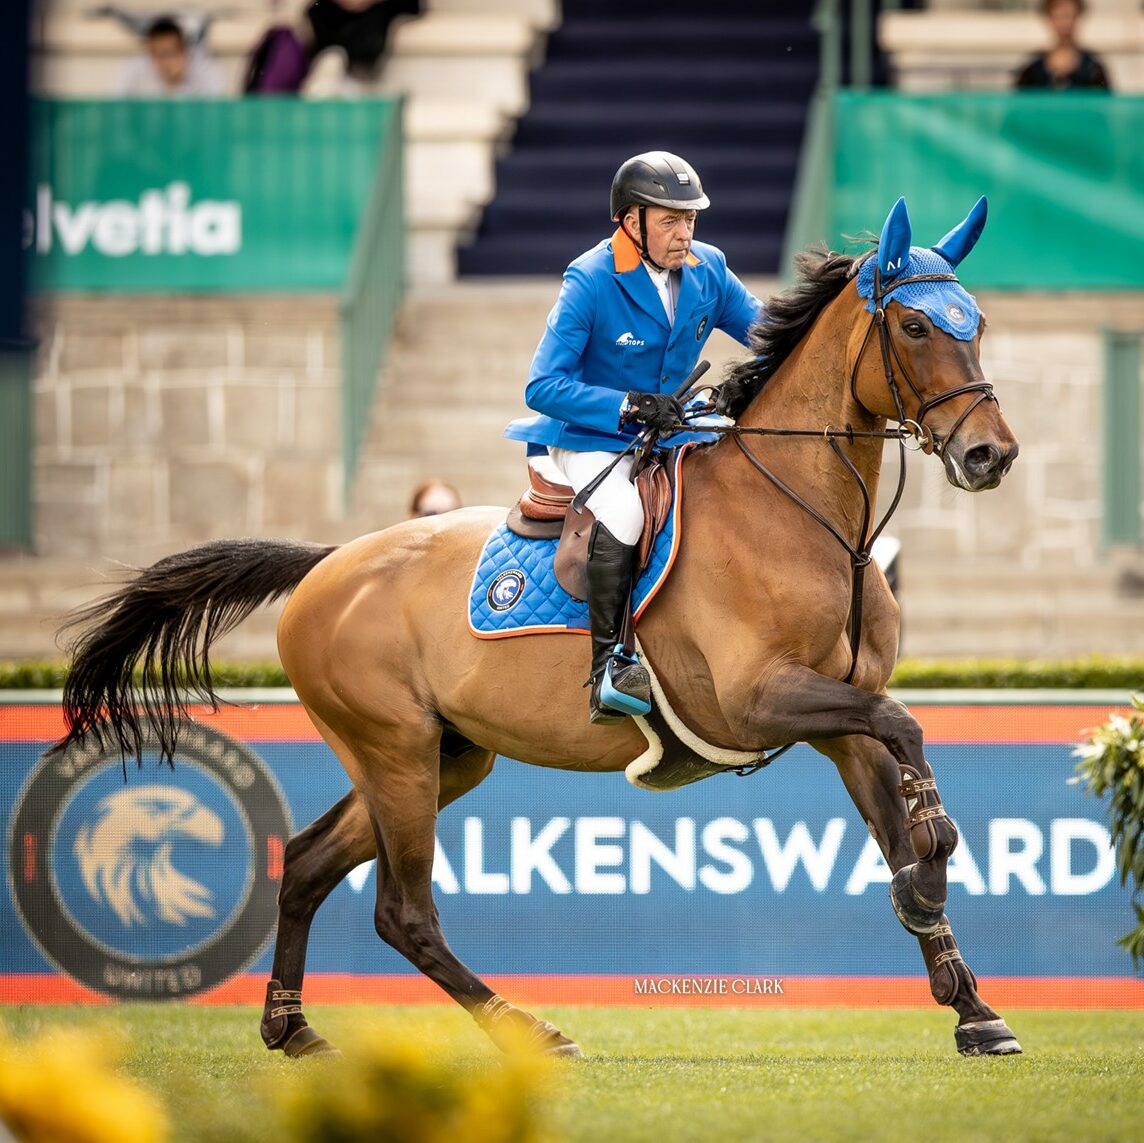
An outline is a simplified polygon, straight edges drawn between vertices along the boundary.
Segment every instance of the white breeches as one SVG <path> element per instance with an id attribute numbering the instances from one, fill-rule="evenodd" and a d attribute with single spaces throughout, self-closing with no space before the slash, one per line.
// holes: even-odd
<path id="1" fill-rule="evenodd" d="M 644 515 L 638 492 L 630 479 L 634 458 L 629 455 L 621 460 L 586 502 L 597 520 L 605 526 L 620 543 L 631 546 L 638 542 L 643 526 Z M 615 460 L 616 454 L 602 451 L 582 452 L 550 447 L 549 454 L 556 467 L 577 493 L 590 483 L 600 472 Z"/>

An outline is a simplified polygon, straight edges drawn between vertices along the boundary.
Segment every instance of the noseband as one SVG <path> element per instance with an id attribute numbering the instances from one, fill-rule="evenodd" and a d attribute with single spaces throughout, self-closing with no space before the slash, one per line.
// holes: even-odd
<path id="1" fill-rule="evenodd" d="M 915 426 L 922 447 L 944 459 L 944 453 L 956 433 L 968 418 L 984 401 L 996 399 L 991 382 L 983 381 L 953 387 L 927 399 L 914 383 L 891 336 L 885 314 L 885 301 L 892 292 L 901 286 L 919 282 L 958 282 L 955 274 L 916 274 L 896 279 L 883 289 L 879 266 L 874 267 L 873 285 L 874 314 L 852 369 L 850 384 L 852 398 L 861 406 L 856 390 L 858 371 L 873 330 L 877 328 L 885 378 L 895 404 L 898 421 L 904 426 Z M 977 393 L 976 397 L 956 420 L 944 438 L 940 438 L 925 425 L 925 417 L 933 409 L 945 402 L 968 393 Z M 903 399 L 895 374 L 895 365 L 919 403 L 916 418 L 912 420 L 906 417 Z"/>

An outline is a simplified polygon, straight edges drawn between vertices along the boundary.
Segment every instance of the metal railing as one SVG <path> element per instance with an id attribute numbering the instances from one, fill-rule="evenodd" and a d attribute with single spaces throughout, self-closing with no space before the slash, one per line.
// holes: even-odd
<path id="1" fill-rule="evenodd" d="M 342 442 L 345 503 L 349 504 L 353 477 L 364 438 L 378 381 L 404 290 L 405 231 L 403 190 L 402 105 L 398 101 L 385 125 L 385 136 L 374 181 L 359 225 L 346 282 L 339 305 L 342 364 Z"/>
<path id="2" fill-rule="evenodd" d="M 1142 498 L 1143 494 L 1140 433 L 1144 351 L 1144 333 L 1106 329 L 1104 333 L 1103 438 L 1103 485 L 1102 540 L 1105 547 L 1140 547 L 1142 539 Z"/>
<path id="3" fill-rule="evenodd" d="M 819 0 L 811 21 L 820 34 L 820 61 L 819 80 L 812 98 L 801 148 L 790 216 L 784 237 L 782 276 L 787 283 L 793 280 L 793 257 L 799 251 L 829 238 L 836 122 L 835 97 L 844 80 L 844 64 L 848 65 L 849 87 L 861 90 L 869 89 L 873 81 L 875 57 L 875 22 L 878 11 L 898 8 L 897 0 L 848 0 L 849 49 L 846 53 L 844 0 Z"/>
<path id="4" fill-rule="evenodd" d="M 790 214 L 785 233 L 781 269 L 783 280 L 788 283 L 794 279 L 793 262 L 798 252 L 826 239 L 830 221 L 830 199 L 833 181 L 832 161 L 834 150 L 834 98 L 841 81 L 842 50 L 840 20 L 840 0 L 818 0 L 811 22 L 820 35 L 820 67 L 818 83 L 812 96 L 800 152 Z"/>
<path id="5" fill-rule="evenodd" d="M 28 350 L 0 346 L 0 553 L 17 550 L 31 550 L 33 537 L 32 482 L 32 353 Z"/>

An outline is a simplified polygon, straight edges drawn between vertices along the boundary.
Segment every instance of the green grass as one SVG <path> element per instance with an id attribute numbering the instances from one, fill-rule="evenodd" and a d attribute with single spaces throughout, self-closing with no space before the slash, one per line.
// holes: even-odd
<path id="1" fill-rule="evenodd" d="M 1022 1057 L 963 1059 L 954 1050 L 949 1010 L 684 1009 L 634 1008 L 548 1008 L 541 1013 L 582 1044 L 588 1059 L 559 1067 L 551 1120 L 563 1138 L 594 1143 L 795 1140 L 800 1143 L 914 1139 L 928 1143 L 981 1140 L 1085 1143 L 1140 1139 L 1144 1120 L 1144 1012 L 1013 1012 L 1008 1020 L 1026 1050 Z M 0 1008 L 0 1024 L 20 1038 L 50 1026 L 117 1026 L 129 1039 L 125 1070 L 165 1098 L 181 1140 L 223 1142 L 234 1116 L 250 1115 L 252 1091 L 287 1089 L 312 1068 L 340 1065 L 290 1062 L 261 1048 L 254 1009 L 127 1006 L 112 1009 Z M 355 1038 L 449 1038 L 457 1055 L 475 1067 L 495 1055 L 462 1012 L 445 1007 L 312 1007 L 311 1021 L 335 1042 L 352 1043 Z"/>

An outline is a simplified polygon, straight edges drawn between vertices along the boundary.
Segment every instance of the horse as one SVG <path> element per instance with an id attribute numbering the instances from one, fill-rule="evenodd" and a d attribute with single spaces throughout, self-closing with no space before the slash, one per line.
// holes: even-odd
<path id="1" fill-rule="evenodd" d="M 802 740 L 830 759 L 893 872 L 891 903 L 903 925 L 918 938 L 934 1000 L 956 1010 L 955 1047 L 966 1056 L 1022 1051 L 1004 1019 L 981 998 L 945 914 L 947 860 L 959 837 L 941 802 L 918 722 L 885 689 L 898 652 L 899 611 L 884 577 L 870 562 L 870 506 L 877 494 L 885 439 L 911 435 L 922 452 L 940 459 L 950 484 L 969 493 L 997 487 L 1019 448 L 982 371 L 979 353 L 985 321 L 953 272 L 984 226 L 984 200 L 934 248 L 914 247 L 904 200 L 898 201 L 869 250 L 854 255 L 816 250 L 797 256 L 797 285 L 770 301 L 750 336 L 755 355 L 731 365 L 719 390 L 718 408 L 736 420 L 718 441 L 693 448 L 686 457 L 681 541 L 672 574 L 639 621 L 639 642 L 673 710 L 695 737 L 722 750 L 757 754 Z M 303 1014 L 302 989 L 309 929 L 320 903 L 351 869 L 377 857 L 376 933 L 467 1011 L 497 1046 L 580 1056 L 575 1040 L 495 993 L 452 952 L 443 935 L 431 890 L 436 815 L 488 777 L 499 754 L 539 766 L 614 775 L 647 750 L 648 741 L 630 717 L 613 726 L 589 723 L 583 686 L 588 660 L 586 640 L 553 634 L 481 641 L 467 630 L 465 606 L 476 559 L 506 511 L 482 506 L 399 524 L 335 547 L 253 538 L 217 541 L 162 559 L 83 611 L 63 700 L 67 731 L 54 750 L 91 738 L 138 757 L 154 735 L 170 761 L 191 699 L 217 703 L 208 655 L 213 642 L 266 602 L 289 595 L 278 625 L 279 656 L 301 704 L 352 780 L 352 791 L 286 845 L 272 973 L 260 1027 L 265 1046 L 296 1056 L 337 1052 Z"/>

